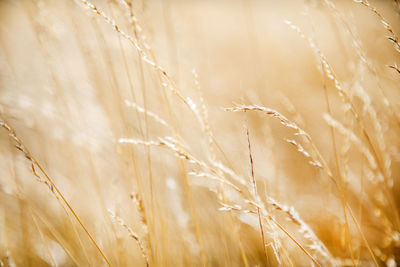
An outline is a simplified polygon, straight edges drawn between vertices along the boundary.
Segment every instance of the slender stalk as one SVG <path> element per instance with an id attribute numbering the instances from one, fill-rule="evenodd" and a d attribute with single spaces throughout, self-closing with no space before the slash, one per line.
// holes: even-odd
<path id="1" fill-rule="evenodd" d="M 75 211 L 58 188 L 50 177 L 44 169 L 38 162 L 25 145 L 21 139 L 19 139 L 15 132 L 4 119 L 0 117 L 0 126 L 5 129 L 14 140 L 17 143 L 16 148 L 25 154 L 25 156 L 32 164 L 32 170 L 35 176 L 38 176 L 34 169 L 34 166 L 38 167 L 41 172 L 45 177 L 50 189 L 56 196 L 56 197 L 60 197 L 62 201 L 78 222 L 81 227 L 89 238 L 92 243 L 101 255 L 103 259 L 104 259 L 108 266 L 112 266 L 110 262 L 101 249 L 97 243 L 87 229 Z"/>
<path id="2" fill-rule="evenodd" d="M 246 111 L 244 112 L 245 116 L 245 124 L 248 146 L 250 164 L 251 176 L 251 183 L 253 187 L 253 191 L 254 197 L 257 203 L 259 200 L 259 198 L 257 190 L 257 186 L 255 178 L 254 169 L 253 158 L 252 154 L 251 147 L 250 137 L 248 124 Z M 259 208 L 257 204 L 257 213 L 262 240 L 262 245 L 265 257 L 265 259 L 267 266 L 269 266 L 269 262 L 267 250 L 266 251 L 265 239 L 262 221 L 261 217 L 262 217 L 260 208 Z"/>

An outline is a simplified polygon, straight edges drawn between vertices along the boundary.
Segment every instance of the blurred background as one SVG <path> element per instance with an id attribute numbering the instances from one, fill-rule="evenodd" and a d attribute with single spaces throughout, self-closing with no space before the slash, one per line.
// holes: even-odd
<path id="1" fill-rule="evenodd" d="M 322 266 L 395 266 L 400 263 L 399 185 L 400 137 L 399 93 L 400 71 L 389 67 L 400 61 L 395 37 L 400 31 L 399 5 L 397 1 L 375 1 L 360 3 L 349 1 L 202 1 L 154 0 L 32 1 L 1 0 L 0 5 L 0 112 L 2 119 L 11 126 L 75 211 L 112 266 L 172 266 L 305 266 L 318 263 Z M 3 266 L 103 266 L 105 261 L 63 201 L 32 173 L 30 160 L 15 147 L 15 141 L 4 128 L 0 133 L 0 259 Z M 240 105 L 258 105 L 276 110 L 307 133 L 283 125 L 281 120 L 256 111 L 230 112 L 224 109 Z M 256 206 L 261 207 L 263 227 L 261 232 Z M 258 194 L 254 190 L 251 172 L 253 168 Z M 227 181 L 240 189 L 240 193 L 226 185 Z M 251 146 L 252 166 L 249 157 L 249 141 Z"/>

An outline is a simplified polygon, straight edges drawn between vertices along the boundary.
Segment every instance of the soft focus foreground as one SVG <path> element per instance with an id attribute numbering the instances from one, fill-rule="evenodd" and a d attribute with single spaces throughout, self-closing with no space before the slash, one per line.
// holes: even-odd
<path id="1" fill-rule="evenodd" d="M 400 171 L 400 97 L 399 42 L 396 33 L 400 33 L 399 5 L 397 1 L 354 2 L 350 1 L 155 1 L 106 0 L 86 1 L 5 1 L 0 1 L 0 124 L 0 265 L 13 266 L 308 266 L 393 266 L 400 263 L 399 175 Z"/>

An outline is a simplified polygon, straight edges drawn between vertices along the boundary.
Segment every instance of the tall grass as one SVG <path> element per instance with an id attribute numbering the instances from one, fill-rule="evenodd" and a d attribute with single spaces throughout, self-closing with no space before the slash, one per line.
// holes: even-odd
<path id="1" fill-rule="evenodd" d="M 10 1 L 0 1 L 0 127 L 0 266 L 391 266 L 400 264 L 399 168 L 400 156 L 399 73 L 399 5 L 397 1 L 243 1 L 146 1 L 142 0 Z"/>

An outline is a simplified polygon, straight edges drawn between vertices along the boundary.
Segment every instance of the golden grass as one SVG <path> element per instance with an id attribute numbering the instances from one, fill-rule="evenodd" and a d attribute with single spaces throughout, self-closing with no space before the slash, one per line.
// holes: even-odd
<path id="1" fill-rule="evenodd" d="M 289 3 L 277 1 L 146 1 L 142 0 L 0 1 L 0 127 L 0 266 L 348 266 L 397 266 L 400 262 L 399 176 L 400 172 L 399 51 L 399 1 L 293 1 Z"/>

